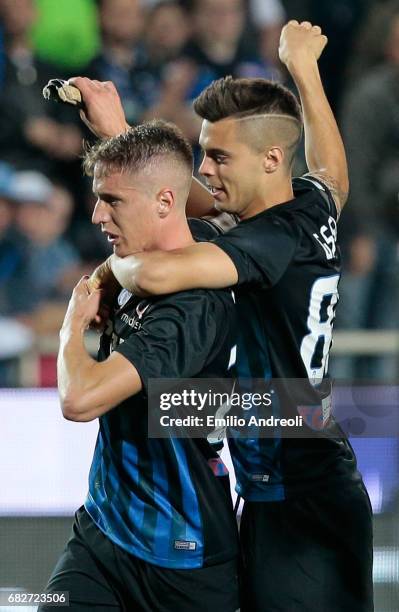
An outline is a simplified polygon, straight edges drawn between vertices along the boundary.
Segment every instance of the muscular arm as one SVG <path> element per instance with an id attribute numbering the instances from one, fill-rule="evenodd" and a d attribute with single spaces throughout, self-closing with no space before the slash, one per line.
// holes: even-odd
<path id="1" fill-rule="evenodd" d="M 84 333 L 88 323 L 94 319 L 98 308 L 99 298 L 98 292 L 94 292 L 89 296 L 84 282 L 82 279 L 75 288 L 72 296 L 60 335 L 60 345 L 57 363 L 58 386 L 63 414 L 66 419 L 76 421 L 90 421 L 104 414 L 124 400 L 140 391 L 142 387 L 142 383 L 136 368 L 123 356 L 115 352 L 103 362 L 98 362 L 91 358 L 84 345 Z"/>
<path id="2" fill-rule="evenodd" d="M 197 243 L 189 247 L 172 251 L 156 251 L 120 258 L 112 255 L 109 260 L 113 273 L 119 284 L 138 295 L 159 295 L 196 288 L 219 288 L 228 287 L 236 284 L 238 280 L 238 275 L 235 265 L 227 254 L 214 244 L 210 243 Z"/>
<path id="3" fill-rule="evenodd" d="M 322 84 L 317 61 L 327 41 L 326 37 L 321 35 L 321 29 L 317 26 L 312 26 L 307 22 L 300 24 L 292 20 L 283 28 L 280 44 L 280 58 L 286 65 L 297 86 L 302 105 L 304 122 L 306 162 L 310 173 L 319 177 L 330 189 L 339 211 L 343 207 L 347 199 L 349 187 L 348 172 L 345 151 L 341 136 Z"/>

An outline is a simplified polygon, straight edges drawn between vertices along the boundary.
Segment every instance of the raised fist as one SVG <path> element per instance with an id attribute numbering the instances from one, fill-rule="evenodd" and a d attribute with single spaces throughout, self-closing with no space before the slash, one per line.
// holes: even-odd
<path id="1" fill-rule="evenodd" d="M 300 23 L 295 20 L 290 20 L 283 28 L 281 33 L 279 49 L 279 55 L 280 59 L 287 67 L 294 62 L 311 60 L 312 61 L 317 61 L 328 41 L 327 37 L 323 35 L 320 27 L 307 21 Z"/>

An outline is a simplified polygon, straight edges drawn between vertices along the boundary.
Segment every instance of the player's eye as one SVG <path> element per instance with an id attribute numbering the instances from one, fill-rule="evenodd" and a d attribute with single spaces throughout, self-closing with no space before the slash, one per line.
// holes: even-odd
<path id="1" fill-rule="evenodd" d="M 117 198 L 116 198 L 109 196 L 103 196 L 102 200 L 107 204 L 113 208 L 115 208 L 120 202 L 121 201 Z"/>
<path id="2" fill-rule="evenodd" d="M 223 155 L 216 155 L 214 158 L 215 162 L 219 165 L 226 163 L 227 159 L 227 157 Z"/>

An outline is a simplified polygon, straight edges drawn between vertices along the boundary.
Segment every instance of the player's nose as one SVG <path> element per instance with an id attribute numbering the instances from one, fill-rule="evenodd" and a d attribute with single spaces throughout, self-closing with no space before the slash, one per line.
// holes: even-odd
<path id="1" fill-rule="evenodd" d="M 203 176 L 207 177 L 212 176 L 215 174 L 214 167 L 214 163 L 211 159 L 206 156 L 204 156 L 204 157 L 201 164 L 199 168 L 199 173 Z"/>
<path id="2" fill-rule="evenodd" d="M 96 225 L 103 223 L 110 222 L 110 215 L 109 208 L 107 204 L 101 200 L 97 200 L 93 211 L 92 218 L 92 223 Z"/>

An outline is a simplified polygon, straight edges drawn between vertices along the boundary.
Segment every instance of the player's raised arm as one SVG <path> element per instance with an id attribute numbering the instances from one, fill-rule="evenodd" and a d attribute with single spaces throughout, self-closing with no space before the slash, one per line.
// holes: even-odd
<path id="1" fill-rule="evenodd" d="M 103 82 L 83 77 L 74 77 L 69 79 L 68 83 L 76 87 L 81 93 L 84 108 L 80 112 L 81 119 L 94 134 L 100 138 L 106 138 L 115 136 L 129 129 L 119 94 L 114 84 L 110 81 Z M 187 203 L 187 215 L 192 217 L 211 216 L 218 214 L 214 207 L 214 199 L 206 187 L 199 181 L 193 177 L 193 181 Z"/>
<path id="2" fill-rule="evenodd" d="M 120 97 L 113 83 L 110 81 L 101 82 L 84 77 L 74 77 L 69 79 L 68 83 L 80 90 L 83 103 L 83 110 L 79 111 L 82 120 L 97 137 L 101 138 L 106 138 L 115 136 L 128 130 L 129 126 L 126 120 Z"/>
<path id="3" fill-rule="evenodd" d="M 348 172 L 345 151 L 341 136 L 335 119 L 324 91 L 318 67 L 318 60 L 327 42 L 327 37 L 323 35 L 319 26 L 313 26 L 308 22 L 290 21 L 283 29 L 281 35 L 279 53 L 281 61 L 286 65 L 298 89 L 302 105 L 304 120 L 305 144 L 306 163 L 311 174 L 317 175 L 325 182 L 332 192 L 338 208 L 342 209 L 346 201 L 349 189 Z"/>

